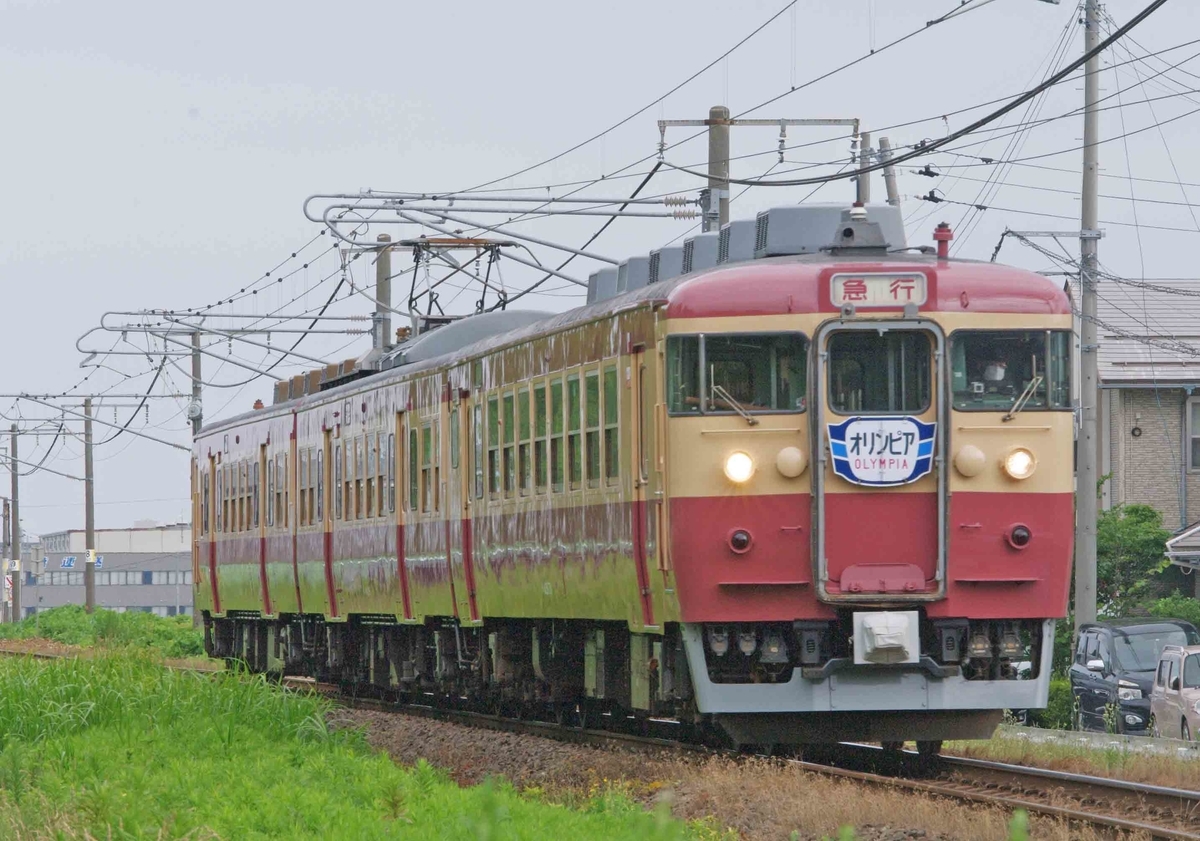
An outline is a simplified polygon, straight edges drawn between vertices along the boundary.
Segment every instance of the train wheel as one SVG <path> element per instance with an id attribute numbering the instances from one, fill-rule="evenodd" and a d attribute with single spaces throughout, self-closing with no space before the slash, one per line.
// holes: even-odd
<path id="1" fill-rule="evenodd" d="M 923 758 L 933 758 L 940 754 L 943 744 L 943 740 L 926 740 L 924 741 L 917 741 L 917 746 L 918 754 Z"/>

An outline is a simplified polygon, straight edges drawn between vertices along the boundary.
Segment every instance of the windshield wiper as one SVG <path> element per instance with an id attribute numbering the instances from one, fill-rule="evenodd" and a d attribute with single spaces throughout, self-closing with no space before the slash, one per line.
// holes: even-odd
<path id="1" fill-rule="evenodd" d="M 1044 378 L 1036 374 L 1023 391 L 1016 399 L 1013 404 L 1008 413 L 1000 419 L 1005 422 L 1012 420 L 1025 406 L 1032 397 L 1038 387 L 1043 382 Z"/>
<path id="2" fill-rule="evenodd" d="M 743 407 L 721 386 L 714 383 L 711 387 L 712 402 L 716 402 L 718 398 L 729 406 L 752 426 L 758 424 L 758 419 L 754 417 Z"/>

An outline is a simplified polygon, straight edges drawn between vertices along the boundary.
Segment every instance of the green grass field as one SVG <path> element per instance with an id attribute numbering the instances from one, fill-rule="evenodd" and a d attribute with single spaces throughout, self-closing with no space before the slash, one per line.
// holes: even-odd
<path id="1" fill-rule="evenodd" d="M 0 660 L 0 837 L 30 839 L 136 838 L 241 839 L 294 838 L 345 839 L 419 838 L 424 839 L 673 839 L 714 835 L 702 826 L 687 826 L 609 792 L 572 809 L 521 796 L 502 781 L 462 789 L 427 763 L 405 768 L 370 750 L 359 732 L 331 731 L 325 724 L 326 701 L 287 692 L 258 679 L 224 673 L 205 675 L 167 670 L 146 658 L 119 655 L 49 661 L 12 658 Z"/>
<path id="2" fill-rule="evenodd" d="M 167 658 L 203 657 L 203 633 L 194 627 L 189 616 L 163 617 L 141 612 L 120 613 L 100 608 L 90 615 L 81 606 L 69 605 L 44 611 L 17 623 L 0 625 L 0 640 L 42 638 L 70 645 L 149 649 Z"/>

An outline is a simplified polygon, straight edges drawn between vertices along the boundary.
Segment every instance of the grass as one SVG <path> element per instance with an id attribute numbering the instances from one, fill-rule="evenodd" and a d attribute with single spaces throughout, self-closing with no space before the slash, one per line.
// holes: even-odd
<path id="1" fill-rule="evenodd" d="M 49 661 L 11 658 L 0 663 L 0 837 L 30 839 L 201 839 L 338 838 L 505 839 L 539 838 L 672 839 L 713 835 L 706 828 L 674 821 L 663 811 L 649 813 L 627 798 L 609 794 L 572 809 L 519 796 L 509 785 L 496 779 L 472 788 L 460 788 L 425 761 L 404 769 L 368 747 L 360 730 L 332 730 L 326 725 L 327 701 L 282 691 L 263 680 L 232 674 L 203 675 L 163 669 L 148 658 L 124 654 Z"/>
<path id="2" fill-rule="evenodd" d="M 1168 755 L 1145 753 L 1116 746 L 1092 747 L 1082 744 L 1040 742 L 998 734 L 990 740 L 946 743 L 945 752 L 975 758 L 1108 777 L 1117 779 L 1200 791 L 1200 759 L 1185 759 Z"/>
<path id="3" fill-rule="evenodd" d="M 45 639 L 72 646 L 148 649 L 164 657 L 174 659 L 200 657 L 204 656 L 202 632 L 194 627 L 190 616 L 163 617 L 141 612 L 116 612 L 98 607 L 90 616 L 81 606 L 70 605 L 50 609 L 16 623 L 0 625 L 0 640 L 23 639 Z"/>

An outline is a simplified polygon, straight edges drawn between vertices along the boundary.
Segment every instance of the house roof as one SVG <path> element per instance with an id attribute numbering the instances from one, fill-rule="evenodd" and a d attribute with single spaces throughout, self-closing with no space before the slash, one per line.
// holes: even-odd
<path id="1" fill-rule="evenodd" d="M 1097 322 L 1099 342 L 1099 375 L 1102 383 L 1125 383 L 1146 384 L 1159 383 L 1200 384 L 1200 279 L 1149 279 L 1124 283 L 1103 279 L 1099 281 L 1097 297 Z M 1071 291 L 1072 301 L 1079 302 L 1078 283 L 1073 281 Z"/>
<path id="2" fill-rule="evenodd" d="M 1180 566 L 1193 568 L 1200 566 L 1200 522 L 1191 525 L 1166 541 L 1166 554 L 1172 563 Z"/>

